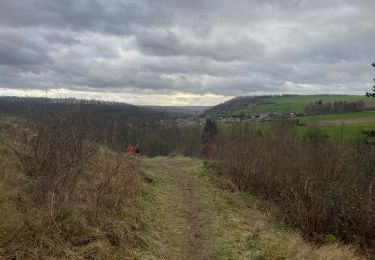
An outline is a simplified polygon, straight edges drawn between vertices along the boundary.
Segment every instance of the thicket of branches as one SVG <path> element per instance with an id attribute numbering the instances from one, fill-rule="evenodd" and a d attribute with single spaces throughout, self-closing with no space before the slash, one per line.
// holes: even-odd
<path id="1" fill-rule="evenodd" d="M 375 180 L 375 147 L 361 144 L 353 144 L 330 140 L 322 138 L 316 131 L 304 138 L 295 134 L 290 126 L 280 127 L 274 130 L 261 132 L 247 125 L 237 125 L 237 127 L 221 133 L 215 137 L 213 145 L 214 152 L 212 159 L 216 162 L 218 171 L 230 177 L 234 183 L 242 189 L 250 190 L 267 199 L 274 201 L 285 215 L 285 219 L 289 224 L 302 230 L 305 235 L 318 241 L 324 241 L 328 234 L 329 238 L 336 237 L 343 241 L 359 244 L 366 250 L 374 252 L 375 226 L 375 200 L 374 196 Z"/>

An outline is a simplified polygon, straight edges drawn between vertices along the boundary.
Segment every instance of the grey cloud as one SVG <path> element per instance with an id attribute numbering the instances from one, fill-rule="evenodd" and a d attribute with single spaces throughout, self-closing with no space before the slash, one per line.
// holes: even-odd
<path id="1" fill-rule="evenodd" d="M 17 67 L 40 65 L 45 63 L 49 61 L 50 59 L 43 46 L 40 45 L 32 39 L 28 39 L 16 33 L 4 31 L 0 31 L 0 65 L 12 66 Z"/>
<path id="2" fill-rule="evenodd" d="M 167 30 L 153 30 L 149 31 L 145 31 L 138 35 L 136 39 L 139 47 L 141 51 L 148 55 L 171 56 L 176 56 L 183 55 L 210 58 L 221 61 L 249 60 L 255 57 L 262 56 L 265 51 L 265 47 L 261 44 L 253 39 L 240 36 L 235 37 L 228 35 L 222 35 L 220 39 L 216 41 L 211 41 L 207 38 L 203 39 L 195 39 L 192 41 L 189 39 L 181 39 L 172 32 Z"/>
<path id="3" fill-rule="evenodd" d="M 109 0 L 105 1 L 91 0 L 68 0 L 60 1 L 38 0 L 23 0 L 15 1 L 1 0 L 0 19 L 0 24 L 12 27 L 23 27 L 38 26 L 46 28 L 52 28 L 89 31 L 95 31 L 103 33 L 123 34 L 127 34 L 132 26 L 154 26 L 164 24 L 169 21 L 168 18 L 169 14 L 161 9 L 154 5 L 144 5 L 141 1 L 127 2 L 119 0 Z"/>
<path id="4" fill-rule="evenodd" d="M 177 0 L 147 0 L 131 1 L 109 0 L 72 0 L 60 1 L 38 0 L 0 0 L 0 87 L 44 89 L 64 86 L 74 89 L 121 92 L 125 89 L 136 93 L 155 92 L 169 93 L 177 91 L 201 94 L 210 92 L 227 96 L 257 93 L 285 93 L 296 90 L 307 93 L 317 86 L 317 91 L 331 93 L 338 89 L 343 93 L 364 93 L 373 75 L 369 65 L 375 57 L 373 49 L 375 45 L 375 20 L 373 13 L 375 2 L 371 0 L 350 1 L 346 0 L 323 1 L 297 0 L 240 0 L 236 1 L 214 0 L 189 1 Z"/>
<path id="5" fill-rule="evenodd" d="M 47 41 L 51 44 L 67 45 L 69 46 L 83 43 L 81 41 L 65 33 L 50 32 L 52 33 L 47 33 L 44 38 Z"/>

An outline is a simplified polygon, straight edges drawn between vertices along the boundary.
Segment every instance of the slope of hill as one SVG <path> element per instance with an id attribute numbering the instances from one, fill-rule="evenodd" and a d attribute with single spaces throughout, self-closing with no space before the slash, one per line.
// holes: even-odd
<path id="1" fill-rule="evenodd" d="M 346 95 L 308 95 L 304 96 L 300 95 L 282 95 L 280 96 L 260 96 L 238 97 L 213 107 L 206 111 L 207 114 L 232 114 L 237 115 L 242 113 L 245 114 L 268 112 L 302 112 L 305 106 L 318 101 L 327 102 L 341 101 L 354 102 L 361 100 L 365 102 L 365 108 L 370 110 L 375 108 L 375 99 L 370 99 L 364 96 Z"/>
<path id="2" fill-rule="evenodd" d="M 40 259 L 280 259 L 360 259 L 350 247 L 337 244 L 325 245 L 319 248 L 306 242 L 295 232 L 286 230 L 277 220 L 258 206 L 264 203 L 242 192 L 232 192 L 226 182 L 216 177 L 205 169 L 201 160 L 182 157 L 166 157 L 146 158 L 124 157 L 120 160 L 116 159 L 117 154 L 110 150 L 105 157 L 100 156 L 101 160 L 97 166 L 109 168 L 102 175 L 102 168 L 87 169 L 89 175 L 79 181 L 79 199 L 64 204 L 60 201 L 54 206 L 35 204 L 32 196 L 36 191 L 30 191 L 27 185 L 33 184 L 31 176 L 26 176 L 17 166 L 17 159 L 8 148 L 0 146 L 0 244 L 0 259 Z M 119 182 L 122 176 L 130 176 L 129 168 L 143 175 L 153 182 L 141 184 L 138 179 L 137 186 L 126 178 L 125 183 Z M 96 207 L 97 197 L 102 195 L 102 187 L 107 187 L 104 198 L 106 203 L 104 209 Z M 127 199 L 126 207 L 119 208 L 118 212 L 113 210 L 119 199 Z M 130 193 L 128 187 L 138 186 L 143 191 Z M 121 174 L 113 175 L 113 170 L 118 170 L 116 162 L 121 164 Z M 139 162 L 143 170 L 138 170 Z M 109 180 L 103 178 L 107 176 L 111 176 Z"/>
<path id="3" fill-rule="evenodd" d="M 219 113 L 219 114 L 224 113 L 229 113 L 234 112 L 248 106 L 253 106 L 259 102 L 264 98 L 268 98 L 267 97 L 257 96 L 239 96 L 212 107 L 211 108 L 206 110 L 206 113 L 210 114 Z"/>
<path id="4" fill-rule="evenodd" d="M 125 103 L 101 101 L 95 100 L 71 99 L 58 99 L 36 98 L 10 97 L 0 97 L 0 112 L 6 114 L 13 116 L 22 117 L 29 116 L 31 111 L 37 112 L 43 110 L 47 110 L 52 113 L 75 109 L 79 106 L 80 112 L 86 115 L 96 117 L 94 118 L 104 117 L 102 118 L 120 119 L 128 121 L 141 119 L 146 120 L 157 120 L 174 117 L 179 117 L 180 114 L 173 112 L 169 112 L 157 109 L 146 107 L 137 106 Z"/>
<path id="5" fill-rule="evenodd" d="M 191 128 L 187 129 L 180 129 L 177 123 L 177 119 L 182 119 L 191 116 L 185 113 L 180 113 L 142 107 L 121 103 L 92 101 L 88 100 L 77 100 L 29 98 L 4 97 L 0 99 L 0 115 L 5 115 L 19 119 L 27 119 L 28 122 L 43 122 L 48 125 L 55 124 L 60 125 L 64 122 L 69 125 L 71 121 L 79 121 L 84 130 L 91 135 L 90 139 L 117 151 L 126 151 L 128 144 L 138 144 L 141 148 L 143 154 L 152 155 L 164 155 L 173 151 L 177 146 L 181 147 L 182 142 L 186 144 L 183 149 L 178 150 L 186 155 L 199 150 L 199 142 L 200 130 Z"/>
<path id="6" fill-rule="evenodd" d="M 11 134 L 21 127 L 17 119 L 4 117 L 0 118 L 0 258 L 41 259 L 218 259 L 361 259 L 352 248 L 338 243 L 328 243 L 320 247 L 303 240 L 300 235 L 284 226 L 274 213 L 275 207 L 252 195 L 241 191 L 231 182 L 208 171 L 202 160 L 178 156 L 149 158 L 123 155 L 102 147 L 87 165 L 77 181 L 77 188 L 66 203 L 63 196 L 49 197 L 45 192 L 46 202 L 42 204 L 34 202 L 34 197 L 40 190 L 32 187 L 39 181 L 18 166 L 22 163 L 7 145 L 14 142 Z M 59 165 L 71 157 L 70 151 L 62 152 L 66 147 L 66 140 L 76 140 L 70 133 L 57 130 L 62 136 L 50 135 L 41 139 L 49 142 L 41 148 L 50 149 L 59 148 L 60 152 L 52 153 L 48 150 L 34 156 L 35 162 L 45 167 L 46 160 L 39 160 L 41 154 L 48 158 L 58 158 L 63 154 L 65 159 L 58 162 L 58 173 L 66 171 L 69 178 L 71 166 Z M 113 211 L 122 199 L 126 200 L 126 206 Z M 34 147 L 39 151 L 40 145 Z M 147 183 L 140 182 L 143 178 Z M 55 167 L 53 162 L 49 167 Z M 50 194 L 55 194 L 53 188 Z M 19 148 L 25 150 L 23 145 Z"/>
<path id="7" fill-rule="evenodd" d="M 136 224 L 137 218 L 132 214 L 136 209 L 135 203 L 141 183 L 141 173 L 136 158 L 101 147 L 85 141 L 74 124 L 64 129 L 58 127 L 45 128 L 40 132 L 27 135 L 30 129 L 24 128 L 19 119 L 0 115 L 0 259 L 121 259 L 138 240 L 129 231 Z"/>
<path id="8" fill-rule="evenodd" d="M 198 113 L 202 112 L 210 108 L 210 106 L 140 106 L 143 107 L 154 109 L 171 112 L 180 113 L 188 113 L 186 114 Z"/>

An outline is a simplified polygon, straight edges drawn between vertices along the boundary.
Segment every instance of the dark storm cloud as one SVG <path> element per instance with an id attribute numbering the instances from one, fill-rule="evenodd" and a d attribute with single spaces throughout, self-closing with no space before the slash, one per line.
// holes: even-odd
<path id="1" fill-rule="evenodd" d="M 145 90 L 157 93 L 186 92 L 199 94 L 212 93 L 230 96 L 237 95 L 267 93 L 331 93 L 339 91 L 343 93 L 365 93 L 372 75 L 368 65 L 374 58 L 375 35 L 374 0 L 351 1 L 347 0 L 319 1 L 297 0 L 240 0 L 236 1 L 214 0 L 157 0 L 122 1 L 118 0 L 69 0 L 61 1 L 39 0 L 0 0 L 0 87 L 37 89 L 66 87 L 77 90 L 84 90 L 121 92 L 125 89 L 135 93 L 141 93 Z"/>

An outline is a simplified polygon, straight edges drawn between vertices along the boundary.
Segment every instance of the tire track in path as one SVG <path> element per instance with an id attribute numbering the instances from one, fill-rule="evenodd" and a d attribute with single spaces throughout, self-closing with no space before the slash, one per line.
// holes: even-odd
<path id="1" fill-rule="evenodd" d="M 205 246 L 204 236 L 203 231 L 203 224 L 201 221 L 201 217 L 200 213 L 199 202 L 194 192 L 193 187 L 189 179 L 186 175 L 181 175 L 177 178 L 179 178 L 179 182 L 181 186 L 185 193 L 186 202 L 187 206 L 187 216 L 188 222 L 190 226 L 190 240 L 192 247 L 194 251 L 195 259 L 209 259 Z"/>

